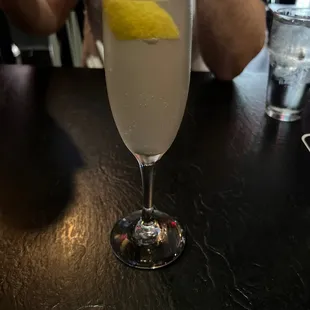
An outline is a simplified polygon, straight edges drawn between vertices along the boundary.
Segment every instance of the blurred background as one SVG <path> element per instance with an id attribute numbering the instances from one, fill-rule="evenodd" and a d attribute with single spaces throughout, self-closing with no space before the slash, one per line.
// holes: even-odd
<path id="1" fill-rule="evenodd" d="M 26 34 L 15 27 L 8 21 L 4 13 L 0 9 L 0 63 L 13 64 L 28 64 L 40 66 L 54 66 L 58 67 L 62 66 L 67 67 L 81 67 L 84 16 L 84 7 L 83 0 L 79 0 L 75 9 L 71 13 L 65 25 L 55 34 L 45 37 L 40 37 Z"/>
<path id="2" fill-rule="evenodd" d="M 81 67 L 83 34 L 84 12 L 84 7 L 83 0 L 79 0 L 75 9 L 71 13 L 66 23 L 60 31 L 47 37 L 38 37 L 29 35 L 22 32 L 13 26 L 6 18 L 5 14 L 0 10 L 0 63 L 13 64 L 29 64 L 38 66 L 75 67 Z M 275 10 L 281 7 L 289 6 L 293 5 L 299 7 L 310 7 L 310 0 L 265 0 L 268 4 L 270 10 Z M 267 24 L 271 23 L 270 19 L 271 14 L 267 15 Z"/>

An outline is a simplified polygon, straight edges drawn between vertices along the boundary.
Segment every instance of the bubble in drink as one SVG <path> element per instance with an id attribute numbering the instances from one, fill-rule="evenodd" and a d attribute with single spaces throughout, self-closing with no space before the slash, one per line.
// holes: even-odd
<path id="1" fill-rule="evenodd" d="M 298 60 L 302 60 L 305 59 L 306 55 L 304 50 L 301 50 L 298 55 Z"/>
<path id="2" fill-rule="evenodd" d="M 152 44 L 156 44 L 159 40 L 158 38 L 150 38 L 152 39 L 148 39 L 142 40 L 146 43 L 152 45 Z"/>

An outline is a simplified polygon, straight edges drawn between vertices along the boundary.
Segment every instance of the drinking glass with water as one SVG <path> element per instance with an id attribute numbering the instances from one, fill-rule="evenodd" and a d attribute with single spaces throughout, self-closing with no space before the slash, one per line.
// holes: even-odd
<path id="1" fill-rule="evenodd" d="M 269 42 L 270 66 L 267 94 L 266 113 L 271 117 L 283 121 L 294 121 L 300 119 L 302 110 L 306 101 L 310 83 L 310 9 L 284 8 L 273 12 L 273 20 Z"/>

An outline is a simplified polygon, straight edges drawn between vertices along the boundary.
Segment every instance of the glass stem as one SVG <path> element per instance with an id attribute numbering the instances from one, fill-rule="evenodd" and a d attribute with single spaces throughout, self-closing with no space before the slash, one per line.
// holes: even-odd
<path id="1" fill-rule="evenodd" d="M 143 197 L 142 222 L 145 224 L 152 223 L 153 203 L 153 188 L 154 182 L 155 168 L 155 164 L 153 163 L 151 164 L 139 164 L 140 168 L 141 176 L 142 179 Z"/>

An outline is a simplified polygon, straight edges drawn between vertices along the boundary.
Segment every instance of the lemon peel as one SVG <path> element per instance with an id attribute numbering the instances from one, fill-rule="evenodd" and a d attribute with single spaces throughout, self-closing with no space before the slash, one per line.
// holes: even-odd
<path id="1" fill-rule="evenodd" d="M 179 30 L 171 16 L 166 11 L 153 1 L 145 0 L 104 0 L 103 4 L 105 15 L 107 19 L 107 23 L 117 40 L 137 40 L 160 39 L 179 39 Z"/>

